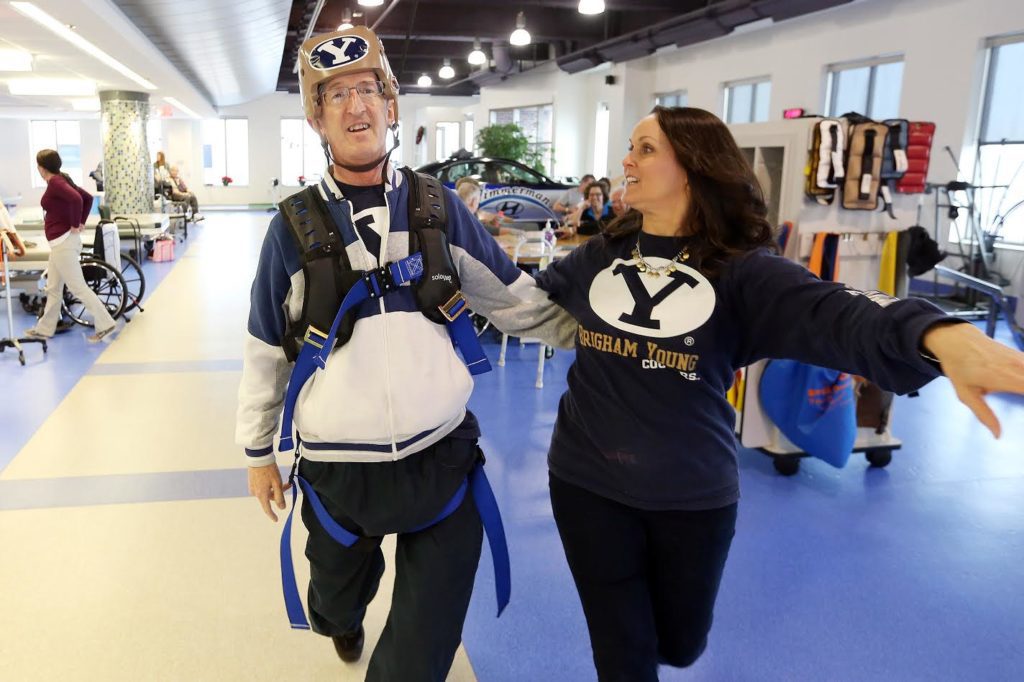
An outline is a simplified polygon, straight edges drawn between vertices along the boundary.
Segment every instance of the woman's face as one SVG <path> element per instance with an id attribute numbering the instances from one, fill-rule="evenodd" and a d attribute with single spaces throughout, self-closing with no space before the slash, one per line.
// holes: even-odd
<path id="1" fill-rule="evenodd" d="M 642 119 L 634 128 L 629 143 L 629 150 L 622 162 L 626 179 L 623 200 L 631 207 L 643 213 L 652 210 L 667 209 L 689 195 L 688 182 L 685 171 L 676 159 L 672 146 L 657 121 L 655 115 L 651 114 Z"/>
<path id="2" fill-rule="evenodd" d="M 588 191 L 587 199 L 590 206 L 593 210 L 598 211 L 604 206 L 604 197 L 600 187 L 593 187 Z"/>

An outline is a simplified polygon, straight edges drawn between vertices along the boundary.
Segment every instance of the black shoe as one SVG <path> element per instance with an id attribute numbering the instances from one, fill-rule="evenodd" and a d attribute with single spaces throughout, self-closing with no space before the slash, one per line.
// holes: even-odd
<path id="1" fill-rule="evenodd" d="M 364 644 L 364 630 L 361 624 L 356 631 L 335 636 L 331 636 L 335 649 L 341 660 L 350 663 L 358 661 L 361 656 Z"/>

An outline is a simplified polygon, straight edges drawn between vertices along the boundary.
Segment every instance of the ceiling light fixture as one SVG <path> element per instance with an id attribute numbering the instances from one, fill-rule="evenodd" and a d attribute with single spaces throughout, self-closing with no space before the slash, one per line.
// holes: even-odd
<path id="1" fill-rule="evenodd" d="M 432 80 L 430 76 L 424 73 L 418 78 L 417 85 L 421 87 L 430 87 L 432 84 Z"/>
<path id="2" fill-rule="evenodd" d="M 6 49 L 0 49 L 0 71 L 11 72 L 17 71 L 22 72 L 32 70 L 32 55 L 28 52 L 18 49 Z"/>
<path id="3" fill-rule="evenodd" d="M 580 0 L 578 7 L 578 13 L 586 15 L 595 15 L 603 13 L 605 10 L 605 4 L 604 0 Z"/>
<path id="4" fill-rule="evenodd" d="M 183 104 L 173 97 L 164 97 L 163 100 L 170 104 L 184 113 L 196 119 L 201 119 L 202 117 L 197 113 Z"/>
<path id="5" fill-rule="evenodd" d="M 157 86 L 76 33 L 69 26 L 62 23 L 33 4 L 28 2 L 10 2 L 11 6 L 18 12 L 40 24 L 70 43 L 146 89 L 156 90 Z"/>
<path id="6" fill-rule="evenodd" d="M 376 7 L 382 5 L 384 0 L 358 0 L 358 4 L 362 6 L 371 7 Z"/>
<path id="7" fill-rule="evenodd" d="M 350 29 L 354 27 L 352 20 L 352 14 L 350 8 L 344 8 L 342 16 L 342 22 L 337 28 L 338 31 L 342 31 Z"/>
<path id="8" fill-rule="evenodd" d="M 96 91 L 96 85 L 94 81 L 83 79 L 51 78 L 16 78 L 7 81 L 10 94 L 26 96 L 52 96 L 83 97 L 95 95 Z"/>
<path id="9" fill-rule="evenodd" d="M 443 65 L 440 69 L 438 73 L 439 77 L 443 79 L 448 80 L 452 79 L 455 75 L 455 71 L 451 65 L 451 60 L 445 57 Z"/>
<path id="10" fill-rule="evenodd" d="M 487 62 L 487 58 L 485 54 L 482 50 L 480 41 L 478 38 L 474 40 L 474 45 L 473 49 L 469 54 L 467 58 L 468 63 L 472 65 L 482 65 Z"/>
<path id="11" fill-rule="evenodd" d="M 516 28 L 511 34 L 509 40 L 512 46 L 525 46 L 531 44 L 531 36 L 525 27 L 525 17 L 524 12 L 519 12 L 516 19 Z"/>

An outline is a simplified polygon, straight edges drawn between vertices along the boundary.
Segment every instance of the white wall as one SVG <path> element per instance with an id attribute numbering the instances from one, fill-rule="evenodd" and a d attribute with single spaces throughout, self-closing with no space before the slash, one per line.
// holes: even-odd
<path id="1" fill-rule="evenodd" d="M 436 124 L 440 122 L 460 122 L 460 148 L 464 146 L 464 124 L 467 114 L 473 114 L 477 108 L 478 97 L 433 97 L 425 95 L 411 95 L 399 97 L 399 117 L 402 123 L 402 137 L 401 162 L 412 167 L 416 167 L 436 160 Z M 415 143 L 416 132 L 421 125 L 426 133 L 418 146 Z M 475 128 L 478 131 L 480 124 L 474 118 Z"/>

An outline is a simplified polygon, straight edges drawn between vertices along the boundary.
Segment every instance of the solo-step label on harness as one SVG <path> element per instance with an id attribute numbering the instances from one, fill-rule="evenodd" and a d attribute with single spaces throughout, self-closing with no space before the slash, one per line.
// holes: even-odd
<path id="1" fill-rule="evenodd" d="M 860 193 L 869 196 L 872 182 L 872 175 L 869 173 L 863 175 L 861 180 L 860 187 Z"/>
<path id="2" fill-rule="evenodd" d="M 909 165 L 906 153 L 903 149 L 894 149 L 893 153 L 895 161 L 896 171 L 900 173 L 904 173 L 909 169 Z"/>

